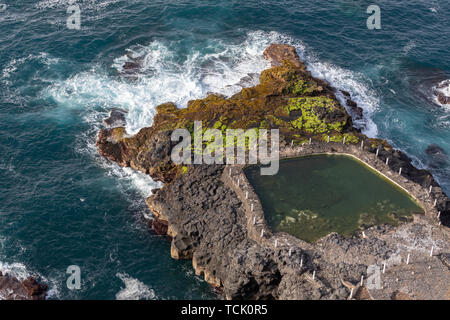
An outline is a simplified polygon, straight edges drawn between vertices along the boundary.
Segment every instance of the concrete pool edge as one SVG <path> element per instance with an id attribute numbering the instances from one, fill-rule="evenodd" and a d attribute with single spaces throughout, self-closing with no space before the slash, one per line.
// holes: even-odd
<path id="1" fill-rule="evenodd" d="M 438 224 L 438 211 L 434 203 L 433 192 L 429 192 L 428 187 L 424 187 L 406 177 L 391 169 L 387 163 L 375 154 L 355 145 L 331 142 L 327 143 L 314 141 L 309 144 L 305 144 L 297 146 L 286 146 L 280 149 L 280 160 L 315 155 L 343 155 L 352 157 L 386 179 L 405 192 L 424 210 L 424 215 L 430 224 Z M 222 180 L 224 184 L 233 190 L 243 205 L 244 210 L 247 223 L 247 229 L 249 237 L 253 240 L 262 245 L 274 248 L 278 246 L 287 245 L 292 246 L 297 242 L 300 247 L 308 247 L 312 249 L 316 243 L 333 233 L 327 234 L 314 243 L 309 243 L 296 237 L 283 232 L 273 232 L 265 219 L 263 207 L 258 196 L 246 176 L 244 172 L 245 165 L 230 165 L 223 171 Z M 442 193 L 442 190 L 438 190 L 437 194 Z M 433 188 L 441 188 L 438 186 L 433 186 Z"/>

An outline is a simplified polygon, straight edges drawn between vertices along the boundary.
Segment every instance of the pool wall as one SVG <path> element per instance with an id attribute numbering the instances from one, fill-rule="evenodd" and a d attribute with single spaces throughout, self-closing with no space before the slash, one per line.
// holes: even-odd
<path id="1" fill-rule="evenodd" d="M 309 144 L 305 144 L 297 146 L 285 146 L 280 149 L 280 160 L 283 159 L 322 154 L 339 155 L 347 155 L 355 158 L 389 180 L 410 195 L 424 210 L 426 218 L 432 223 L 439 224 L 438 211 L 436 207 L 442 195 L 445 195 L 439 186 L 432 185 L 430 190 L 430 186 L 423 186 L 410 180 L 402 174 L 399 174 L 400 168 L 391 168 L 389 165 L 389 160 L 369 151 L 362 145 L 343 144 L 332 142 L 327 143 L 314 141 Z M 247 231 L 250 238 L 261 245 L 272 247 L 288 246 L 294 250 L 296 242 L 299 247 L 312 249 L 314 245 L 283 232 L 273 233 L 270 228 L 265 219 L 263 208 L 259 198 L 247 178 L 243 170 L 245 166 L 241 165 L 228 165 L 224 171 L 222 178 L 223 182 L 234 191 L 242 202 L 246 217 L 247 225 Z"/>

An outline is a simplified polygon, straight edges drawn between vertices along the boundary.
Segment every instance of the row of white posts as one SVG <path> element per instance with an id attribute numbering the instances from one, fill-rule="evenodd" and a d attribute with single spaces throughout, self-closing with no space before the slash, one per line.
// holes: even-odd
<path id="1" fill-rule="evenodd" d="M 327 143 L 331 142 L 330 141 L 330 137 L 328 134 L 327 139 Z M 341 143 L 345 144 L 346 142 L 346 137 L 343 137 L 343 142 Z M 294 141 L 295 140 L 291 140 L 291 144 L 290 145 L 292 149 Z M 362 141 L 361 145 L 361 149 L 363 149 L 364 143 L 364 141 Z M 309 139 L 309 144 L 313 143 L 312 142 L 312 138 Z"/>
<path id="2" fill-rule="evenodd" d="M 411 255 L 408 253 L 406 261 L 406 265 L 409 265 L 410 263 L 410 259 Z M 387 264 L 385 261 L 383 264 L 383 268 L 382 273 L 385 274 L 386 270 Z M 430 251 L 430 257 L 434 256 L 433 255 L 434 250 L 434 246 L 433 245 Z M 361 278 L 360 286 L 363 286 L 364 282 L 364 275 L 362 275 Z M 354 289 L 352 287 L 350 294 L 349 299 L 352 299 L 353 295 L 353 291 Z"/>
<path id="3" fill-rule="evenodd" d="M 434 186 L 430 185 L 428 192 L 428 193 L 431 197 L 431 192 L 433 187 Z M 433 205 L 435 208 L 437 204 L 437 200 L 435 197 Z M 402 173 L 402 168 L 400 167 L 398 174 L 401 175 Z M 389 156 L 386 160 L 386 165 L 390 164 L 389 163 Z M 377 149 L 376 153 L 376 157 L 378 157 L 379 151 L 379 149 Z M 439 211 L 438 218 L 439 220 L 440 214 L 440 213 Z M 363 141 L 361 147 L 362 148 L 363 146 Z M 439 224 L 441 224 L 440 221 Z"/>

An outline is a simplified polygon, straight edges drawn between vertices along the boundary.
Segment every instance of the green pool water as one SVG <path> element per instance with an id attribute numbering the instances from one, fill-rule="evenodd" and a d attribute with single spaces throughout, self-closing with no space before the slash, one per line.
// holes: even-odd
<path id="1" fill-rule="evenodd" d="M 252 166 L 245 168 L 244 172 L 260 198 L 265 213 L 265 217 L 272 230 L 278 232 L 283 231 L 307 241 L 312 242 L 331 232 L 337 232 L 345 236 L 349 236 L 358 230 L 374 225 L 388 223 L 396 226 L 400 221 L 409 221 L 413 213 L 423 213 L 423 210 L 414 199 L 396 185 L 361 162 L 349 156 L 341 155 L 315 155 L 292 159 L 281 160 L 278 174 L 271 176 L 261 176 L 259 166 Z"/>

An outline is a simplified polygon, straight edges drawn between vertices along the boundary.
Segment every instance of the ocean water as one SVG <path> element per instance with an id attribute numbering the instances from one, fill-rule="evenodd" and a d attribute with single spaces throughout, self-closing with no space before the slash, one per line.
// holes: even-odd
<path id="1" fill-rule="evenodd" d="M 271 1 L 251 0 L 247 1 L 43 0 L 0 0 L 0 269 L 24 277 L 32 273 L 49 283 L 51 299 L 215 299 L 208 285 L 193 273 L 190 262 L 175 261 L 170 258 L 168 241 L 151 233 L 147 226 L 149 214 L 143 201 L 158 184 L 148 177 L 108 162 L 97 155 L 95 148 L 96 135 L 110 109 L 118 107 L 127 110 L 127 129 L 130 134 L 151 123 L 156 104 L 172 101 L 182 108 L 190 99 L 203 97 L 210 91 L 229 95 L 239 90 L 240 78 L 250 75 L 247 85 L 257 84 L 257 74 L 269 66 L 261 54 L 272 41 L 293 44 L 313 75 L 326 79 L 335 87 L 349 91 L 364 111 L 364 121 L 357 123 L 369 136 L 384 138 L 410 156 L 418 167 L 430 169 L 449 195 L 450 191 L 450 160 L 432 158 L 424 152 L 429 145 L 436 144 L 450 156 L 450 106 L 437 104 L 431 87 L 450 77 L 450 57 L 448 46 L 450 36 L 450 2 L 443 0 L 380 0 L 376 2 L 381 8 L 381 30 L 367 30 L 367 7 L 374 1 Z M 70 265 L 81 266 L 82 289 L 70 291 L 66 286 L 66 268 Z M 68 7 L 74 1 L 81 9 L 81 29 L 67 29 Z M 138 74 L 123 74 L 122 65 L 131 56 L 138 58 L 143 65 Z"/>

